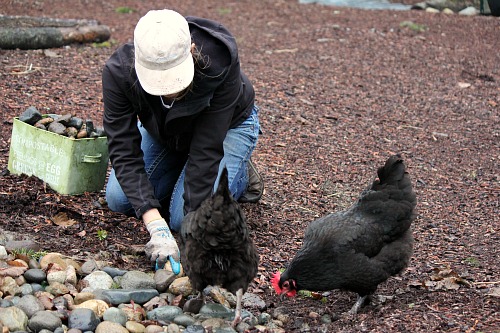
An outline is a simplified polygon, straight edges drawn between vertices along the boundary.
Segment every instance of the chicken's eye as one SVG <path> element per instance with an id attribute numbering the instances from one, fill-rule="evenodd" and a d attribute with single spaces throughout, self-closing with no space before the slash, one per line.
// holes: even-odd
<path id="1" fill-rule="evenodd" d="M 289 283 L 290 282 L 286 281 L 283 283 L 283 287 L 288 288 L 289 287 Z"/>

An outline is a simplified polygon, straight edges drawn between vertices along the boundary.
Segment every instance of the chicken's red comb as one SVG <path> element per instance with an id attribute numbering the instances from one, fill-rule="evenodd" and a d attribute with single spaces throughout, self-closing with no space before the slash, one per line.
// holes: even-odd
<path id="1" fill-rule="evenodd" d="M 281 276 L 281 274 L 278 270 L 273 276 L 271 280 L 271 283 L 273 287 L 279 296 L 280 293 L 281 295 L 282 290 L 279 285 L 280 278 Z"/>

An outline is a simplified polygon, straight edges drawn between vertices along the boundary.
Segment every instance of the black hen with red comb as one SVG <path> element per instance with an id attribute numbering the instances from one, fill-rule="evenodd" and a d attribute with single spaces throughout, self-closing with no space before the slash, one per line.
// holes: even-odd
<path id="1" fill-rule="evenodd" d="M 410 227 L 415 217 L 416 196 L 413 191 L 410 178 L 400 155 L 394 155 L 387 160 L 384 166 L 378 169 L 378 176 L 368 189 L 363 192 L 358 200 L 347 210 L 330 214 L 313 221 L 306 230 L 302 246 L 283 273 L 276 273 L 272 280 L 273 287 L 279 295 L 294 296 L 298 290 L 325 291 L 336 289 L 350 290 L 358 294 L 358 300 L 349 313 L 356 314 L 368 295 L 372 294 L 379 284 L 406 268 L 412 255 L 413 239 Z"/>

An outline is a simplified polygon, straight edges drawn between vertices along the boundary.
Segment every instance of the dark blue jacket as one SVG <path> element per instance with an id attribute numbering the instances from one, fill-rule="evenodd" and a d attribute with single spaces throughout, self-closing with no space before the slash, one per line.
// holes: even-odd
<path id="1" fill-rule="evenodd" d="M 104 127 L 108 137 L 110 159 L 121 187 L 135 210 L 138 217 L 151 208 L 161 208 L 144 168 L 143 155 L 140 147 L 141 137 L 137 125 L 138 118 L 148 132 L 161 143 L 175 150 L 185 152 L 188 156 L 185 183 L 185 213 L 194 210 L 211 194 L 217 174 L 219 163 L 223 156 L 223 141 L 228 130 L 241 124 L 250 114 L 253 108 L 255 93 L 252 85 L 240 68 L 237 46 L 235 39 L 227 29 L 219 23 L 206 19 L 191 17 L 186 17 L 189 24 L 192 40 L 203 55 L 202 59 L 195 60 L 195 74 L 191 91 L 182 100 L 176 101 L 168 113 L 163 107 L 159 97 L 150 95 L 143 90 L 137 78 L 134 67 L 134 44 L 126 44 L 117 49 L 104 66 L 102 77 L 104 108 Z"/>

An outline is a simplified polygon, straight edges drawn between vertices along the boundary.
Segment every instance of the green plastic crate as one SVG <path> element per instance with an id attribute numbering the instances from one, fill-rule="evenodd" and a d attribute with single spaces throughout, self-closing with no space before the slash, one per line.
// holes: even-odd
<path id="1" fill-rule="evenodd" d="M 14 117 L 9 156 L 8 169 L 12 174 L 23 174 L 36 176 L 45 182 L 53 189 L 59 193 L 72 195 L 103 190 L 109 159 L 106 137 L 93 138 L 73 139 L 34 127 L 21 121 Z"/>

